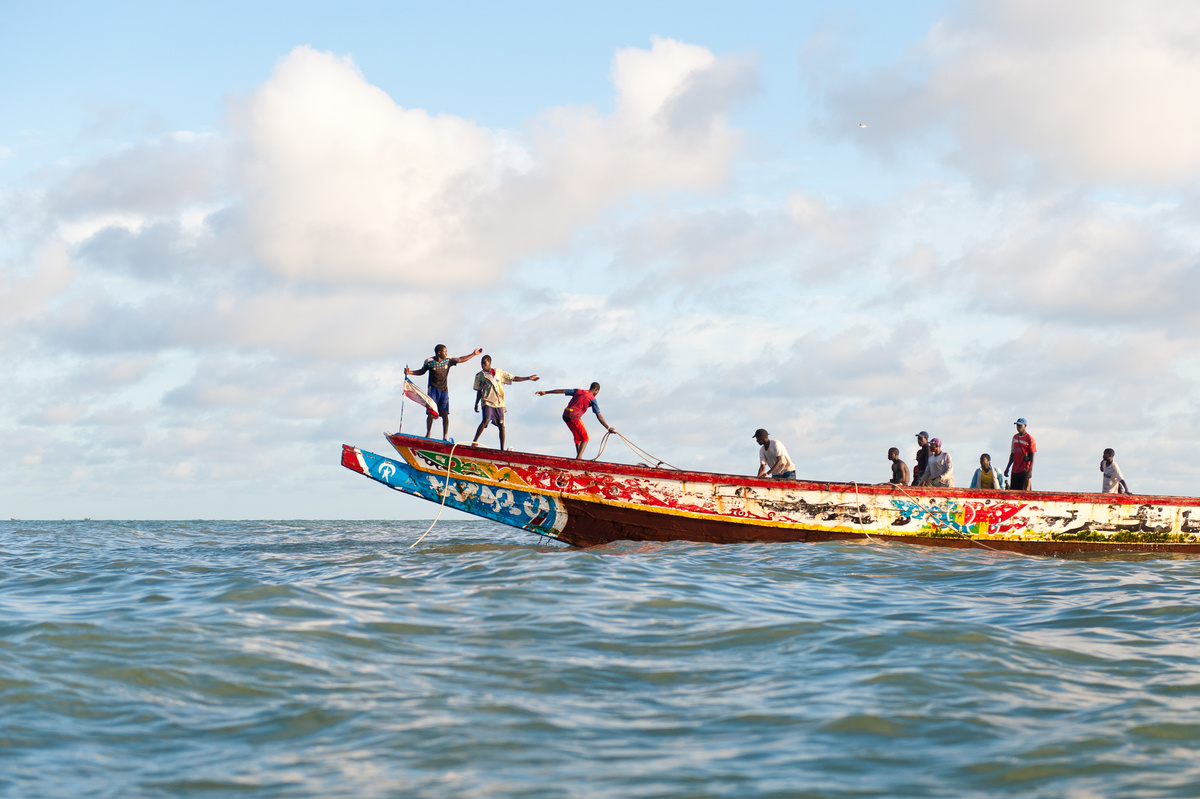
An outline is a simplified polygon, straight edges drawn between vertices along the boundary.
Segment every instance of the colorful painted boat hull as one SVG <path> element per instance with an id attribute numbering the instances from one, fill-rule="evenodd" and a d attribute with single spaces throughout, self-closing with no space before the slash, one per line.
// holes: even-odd
<path id="1" fill-rule="evenodd" d="M 603 545 L 618 540 L 651 541 L 683 540 L 716 543 L 821 541 L 835 539 L 880 539 L 947 547 L 972 547 L 1046 555 L 1115 551 L 1200 554 L 1200 499 L 1045 492 L 1002 492 L 777 480 L 612 464 L 461 446 L 438 440 L 397 434 L 386 436 L 400 457 L 393 459 L 344 445 L 342 465 L 398 490 L 440 504 L 445 496 L 446 506 L 579 546 Z"/>

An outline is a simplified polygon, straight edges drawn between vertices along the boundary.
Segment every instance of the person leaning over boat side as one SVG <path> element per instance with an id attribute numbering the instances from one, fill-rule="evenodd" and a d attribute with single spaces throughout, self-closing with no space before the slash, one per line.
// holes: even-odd
<path id="1" fill-rule="evenodd" d="M 1004 490 L 1004 479 L 992 464 L 990 454 L 982 454 L 980 458 L 980 468 L 976 470 L 971 482 L 970 488 L 988 490 Z"/>
<path id="2" fill-rule="evenodd" d="M 1009 490 L 1030 490 L 1032 467 L 1037 449 L 1036 442 L 1030 433 L 1026 431 L 1027 423 L 1025 418 L 1021 417 L 1015 423 L 1018 432 L 1013 436 L 1009 460 L 1005 470 L 1006 478 L 1012 470 Z"/>
<path id="3" fill-rule="evenodd" d="M 582 419 L 588 409 L 593 410 L 599 421 L 610 433 L 617 431 L 608 424 L 602 415 L 595 397 L 600 392 L 600 384 L 594 381 L 588 389 L 560 389 L 536 392 L 536 396 L 544 396 L 548 394 L 563 394 L 572 398 L 564 412 L 562 418 L 572 432 L 577 451 L 576 459 L 581 459 L 589 440 L 587 431 Z"/>
<path id="4" fill-rule="evenodd" d="M 437 406 L 443 422 L 443 440 L 448 438 L 449 417 L 448 372 L 451 367 L 469 360 L 482 352 L 482 348 L 478 348 L 470 354 L 456 358 L 447 358 L 447 346 L 440 344 L 435 347 L 434 357 L 425 360 L 421 369 L 414 371 L 405 366 L 405 375 L 418 376 L 429 373 L 427 393 Z M 427 438 L 431 436 L 434 416 L 430 410 L 427 414 Z"/>
<path id="5" fill-rule="evenodd" d="M 1103 476 L 1101 493 L 1131 493 L 1115 460 L 1115 450 L 1108 448 L 1104 450 L 1100 468 Z"/>
<path id="6" fill-rule="evenodd" d="M 926 470 L 930 453 L 929 434 L 925 431 L 921 431 L 916 437 L 919 448 L 915 456 L 915 463 L 912 475 L 912 485 L 918 485 L 922 479 Z"/>
<path id="7" fill-rule="evenodd" d="M 888 450 L 888 458 L 892 464 L 892 476 L 888 483 L 897 485 L 906 486 L 909 484 L 910 478 L 909 468 L 906 463 L 899 458 L 899 448 L 893 447 Z"/>
<path id="8" fill-rule="evenodd" d="M 768 476 L 773 479 L 796 479 L 795 468 L 784 445 L 780 441 L 770 439 L 767 431 L 761 428 L 756 430 L 753 436 L 760 446 L 759 454 L 760 464 L 758 477 Z"/>
<path id="9" fill-rule="evenodd" d="M 540 377 L 535 374 L 525 377 L 517 377 L 501 369 L 492 368 L 492 359 L 490 355 L 484 355 L 481 361 L 481 370 L 475 377 L 473 387 L 476 392 L 475 412 L 479 412 L 481 399 L 483 404 L 483 417 L 471 446 L 478 446 L 479 438 L 490 422 L 498 427 L 500 447 L 503 452 L 506 448 L 506 431 L 504 418 L 506 408 L 504 386 L 515 382 L 538 381 Z"/>
<path id="10" fill-rule="evenodd" d="M 942 451 L 940 439 L 934 438 L 929 441 L 930 453 L 927 466 L 919 485 L 935 487 L 953 487 L 953 465 L 950 453 Z"/>

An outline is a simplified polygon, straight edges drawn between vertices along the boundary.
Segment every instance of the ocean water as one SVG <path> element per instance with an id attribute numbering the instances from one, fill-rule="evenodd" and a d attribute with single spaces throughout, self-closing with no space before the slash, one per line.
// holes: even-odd
<path id="1" fill-rule="evenodd" d="M 631 544 L 579 551 L 485 522 L 441 522 L 416 549 L 408 549 L 426 522 L 4 522 L 0 524 L 0 796 L 541 797 L 1200 797 L 1200 560 L 1131 557 L 1061 560 L 893 544 L 740 545 Z"/>

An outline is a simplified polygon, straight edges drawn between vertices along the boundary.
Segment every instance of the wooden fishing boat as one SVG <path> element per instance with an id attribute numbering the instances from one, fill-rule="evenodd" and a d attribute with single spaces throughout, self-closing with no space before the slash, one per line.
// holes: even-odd
<path id="1" fill-rule="evenodd" d="M 680 540 L 721 544 L 752 542 L 811 542 L 838 539 L 897 541 L 941 547 L 971 547 L 1045 555 L 1119 551 L 1200 554 L 1200 499 L 1159 496 L 925 488 L 802 480 L 787 481 L 580 460 L 475 447 L 404 434 L 388 434 L 387 438 L 400 457 L 391 458 L 344 445 L 341 465 L 407 494 L 584 548 L 622 540 L 662 542 Z"/>

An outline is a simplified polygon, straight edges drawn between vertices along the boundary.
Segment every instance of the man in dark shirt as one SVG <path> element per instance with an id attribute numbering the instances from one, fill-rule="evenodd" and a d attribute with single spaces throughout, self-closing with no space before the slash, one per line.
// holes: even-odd
<path id="1" fill-rule="evenodd" d="M 916 436 L 919 449 L 915 457 L 915 466 L 912 477 L 912 485 L 918 485 L 924 474 L 927 468 L 928 460 L 930 455 L 929 434 L 924 431 L 920 431 Z"/>
<path id="2" fill-rule="evenodd" d="M 904 486 L 909 485 L 910 475 L 909 468 L 905 462 L 899 458 L 899 448 L 893 447 L 888 450 L 888 457 L 892 464 L 892 476 L 889 483 Z"/>
<path id="3" fill-rule="evenodd" d="M 482 352 L 482 348 L 478 348 L 470 354 L 456 358 L 447 358 L 447 349 L 445 345 L 438 344 L 435 349 L 434 357 L 425 360 L 421 369 L 414 371 L 405 366 L 405 375 L 419 376 L 429 372 L 428 388 L 427 393 L 437 406 L 443 422 L 443 439 L 447 439 L 449 422 L 448 370 L 453 366 L 469 360 Z M 427 428 L 426 437 L 430 437 L 434 416 L 430 410 L 427 414 Z"/>

